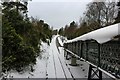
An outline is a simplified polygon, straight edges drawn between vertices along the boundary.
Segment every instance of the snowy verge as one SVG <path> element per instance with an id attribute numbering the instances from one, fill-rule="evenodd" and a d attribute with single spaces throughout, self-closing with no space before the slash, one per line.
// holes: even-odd
<path id="1" fill-rule="evenodd" d="M 8 74 L 3 74 L 3 77 L 8 78 L 46 78 L 46 64 L 48 57 L 48 55 L 49 51 L 48 53 L 49 47 L 47 43 L 41 42 L 41 46 L 40 47 L 42 50 L 43 51 L 39 54 L 42 56 L 38 56 L 36 59 L 36 65 L 33 66 L 34 71 L 32 72 L 28 70 L 27 71 L 23 71 L 23 73 L 20 73 L 16 71 L 12 70 L 7 73 Z"/>

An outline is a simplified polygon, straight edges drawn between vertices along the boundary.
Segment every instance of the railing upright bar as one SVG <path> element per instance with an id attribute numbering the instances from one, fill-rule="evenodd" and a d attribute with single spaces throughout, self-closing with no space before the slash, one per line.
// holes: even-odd
<path id="1" fill-rule="evenodd" d="M 102 66 L 100 64 L 100 58 L 101 60 L 100 55 L 101 55 L 100 44 L 98 42 L 98 67 Z"/>
<path id="2" fill-rule="evenodd" d="M 79 41 L 77 43 L 78 51 L 77 52 L 80 57 L 79 52 L 80 48 Z"/>
<path id="3" fill-rule="evenodd" d="M 88 62 L 88 41 L 84 42 L 86 43 L 86 59 Z"/>
<path id="4" fill-rule="evenodd" d="M 82 56 L 83 52 L 82 54 L 83 50 L 83 41 L 81 41 L 81 49 L 80 54 L 80 58 L 82 58 L 83 54 Z"/>

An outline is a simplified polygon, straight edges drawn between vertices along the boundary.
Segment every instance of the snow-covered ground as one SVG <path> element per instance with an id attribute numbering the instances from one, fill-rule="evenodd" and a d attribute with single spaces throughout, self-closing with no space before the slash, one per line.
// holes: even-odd
<path id="1" fill-rule="evenodd" d="M 50 42 L 50 46 L 47 45 L 47 43 L 43 43 L 42 41 L 41 49 L 44 51 L 40 54 L 42 54 L 42 57 L 37 57 L 37 61 L 35 66 L 34 67 L 34 72 L 27 71 L 21 74 L 17 72 L 13 71 L 9 72 L 10 73 L 6 76 L 9 78 L 13 77 L 14 78 L 44 78 L 46 79 L 53 78 L 57 79 L 55 78 L 70 78 L 68 79 L 77 78 L 86 78 L 87 80 L 88 72 L 88 67 L 89 67 L 88 63 L 87 63 L 84 61 L 77 60 L 77 64 L 79 64 L 79 66 L 72 66 L 68 65 L 71 63 L 71 60 L 65 60 L 64 56 L 64 52 L 63 48 L 56 45 L 56 40 L 58 36 L 59 38 L 59 35 L 55 35 L 57 36 L 54 36 L 51 43 Z M 61 40 L 60 42 L 60 37 L 58 41 L 59 42 L 62 44 Z M 58 50 L 59 48 L 59 52 Z"/>
<path id="2" fill-rule="evenodd" d="M 63 43 L 60 37 L 57 38 L 60 45 L 63 46 Z"/>
<path id="3" fill-rule="evenodd" d="M 43 45 L 41 45 L 42 53 L 41 52 L 42 56 L 38 57 L 37 57 L 36 61 L 37 59 L 36 64 L 33 68 L 34 70 L 34 72 L 28 71 L 23 72 L 25 73 L 19 73 L 15 71 L 11 71 L 7 74 L 7 78 L 13 78 L 11 77 L 16 78 L 46 78 L 46 67 L 48 58 L 49 50 L 50 46 L 47 45 L 47 43 L 42 43 L 44 42 L 40 43 Z M 5 74 L 5 76 L 6 76 L 6 75 Z"/>

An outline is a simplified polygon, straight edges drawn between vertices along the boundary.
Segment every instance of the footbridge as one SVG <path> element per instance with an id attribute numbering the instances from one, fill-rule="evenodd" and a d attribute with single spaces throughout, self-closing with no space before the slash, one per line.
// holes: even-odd
<path id="1" fill-rule="evenodd" d="M 71 56 L 71 65 L 76 66 L 77 64 L 76 60 L 78 59 L 86 61 L 89 65 L 88 76 L 88 80 L 102 80 L 102 73 L 104 73 L 111 77 L 111 78 L 116 80 L 120 79 L 120 37 L 119 39 L 120 31 L 120 23 L 96 30 L 86 34 L 78 37 L 71 40 L 67 40 L 64 44 L 64 50 L 66 59 L 68 59 L 68 56 Z"/>

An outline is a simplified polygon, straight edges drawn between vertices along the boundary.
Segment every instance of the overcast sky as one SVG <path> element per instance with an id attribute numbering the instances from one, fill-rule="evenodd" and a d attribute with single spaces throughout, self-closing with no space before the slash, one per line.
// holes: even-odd
<path id="1" fill-rule="evenodd" d="M 32 16 L 38 19 L 43 20 L 47 23 L 52 27 L 55 29 L 57 29 L 63 27 L 67 24 L 68 24 L 73 21 L 78 22 L 79 22 L 80 16 L 83 16 L 84 11 L 85 13 L 86 8 L 86 4 L 87 4 L 91 1 L 93 0 L 32 0 L 34 1 L 30 1 L 28 6 L 29 16 Z"/>

